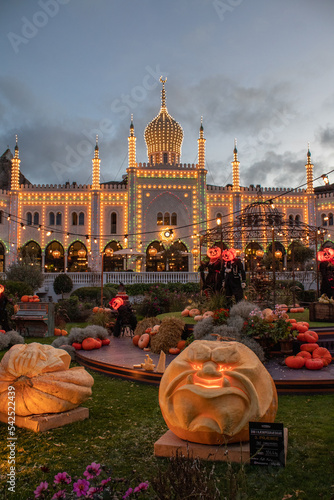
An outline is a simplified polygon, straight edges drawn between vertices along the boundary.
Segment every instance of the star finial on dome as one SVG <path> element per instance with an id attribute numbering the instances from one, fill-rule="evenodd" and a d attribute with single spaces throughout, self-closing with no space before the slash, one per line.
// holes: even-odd
<path id="1" fill-rule="evenodd" d="M 165 84 L 167 80 L 167 77 L 163 78 L 161 75 L 160 80 L 161 84 L 162 82 L 162 89 L 161 106 L 164 108 L 166 108 L 166 99 Z"/>

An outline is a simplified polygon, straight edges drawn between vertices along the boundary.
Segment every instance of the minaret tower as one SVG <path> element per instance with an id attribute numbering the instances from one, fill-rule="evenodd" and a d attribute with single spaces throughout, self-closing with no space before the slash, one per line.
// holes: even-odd
<path id="1" fill-rule="evenodd" d="M 310 225 L 315 225 L 316 223 L 315 203 L 315 199 L 313 183 L 313 165 L 311 161 L 311 154 L 309 144 L 308 145 L 307 158 L 307 162 L 305 166 L 306 170 L 307 187 L 306 192 L 308 196 L 308 220 L 303 221 Z"/>
<path id="2" fill-rule="evenodd" d="M 202 116 L 201 118 L 200 133 L 198 141 L 198 168 L 203 169 L 205 168 L 205 144 L 206 140 L 204 137 L 203 118 Z"/>
<path id="3" fill-rule="evenodd" d="M 128 166 L 127 170 L 128 182 L 128 212 L 127 229 L 125 223 L 123 232 L 129 234 L 128 243 L 128 248 L 136 248 L 137 243 L 135 233 L 137 233 L 137 225 L 141 216 L 142 215 L 137 213 L 137 202 L 136 177 L 136 140 L 133 121 L 133 115 L 131 115 L 130 131 L 128 139 Z"/>
<path id="4" fill-rule="evenodd" d="M 15 151 L 14 156 L 12 160 L 11 179 L 11 189 L 12 191 L 16 191 L 20 189 L 20 164 L 21 160 L 19 158 L 18 137 L 16 134 L 16 140 Z"/>
<path id="5" fill-rule="evenodd" d="M 99 157 L 98 136 L 97 134 L 96 137 L 96 144 L 95 148 L 94 157 L 92 160 L 92 190 L 96 190 L 100 189 L 100 165 L 101 161 Z"/>
<path id="6" fill-rule="evenodd" d="M 237 140 L 235 138 L 234 143 L 234 149 L 233 153 L 234 155 L 234 159 L 232 163 L 232 171 L 233 187 L 233 191 L 236 192 L 240 192 L 240 178 L 239 167 L 240 163 L 238 160 L 237 144 Z"/>
<path id="7" fill-rule="evenodd" d="M 313 194 L 314 193 L 313 182 L 313 169 L 314 165 L 311 162 L 311 155 L 309 145 L 308 143 L 307 160 L 307 162 L 305 166 L 306 168 L 307 189 L 306 193 L 307 192 L 309 194 Z"/>

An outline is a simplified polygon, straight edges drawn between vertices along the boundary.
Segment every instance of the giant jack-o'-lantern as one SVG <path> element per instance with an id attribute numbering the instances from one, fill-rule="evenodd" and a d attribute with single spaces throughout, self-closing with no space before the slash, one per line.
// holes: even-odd
<path id="1" fill-rule="evenodd" d="M 115 310 L 118 310 L 123 304 L 124 306 L 124 301 L 121 297 L 117 296 L 116 297 L 112 299 L 109 303 L 110 307 Z"/>
<path id="2" fill-rule="evenodd" d="M 322 250 L 319 250 L 317 253 L 317 259 L 319 262 L 323 262 L 330 261 L 333 259 L 334 259 L 334 249 L 330 247 L 326 247 Z"/>
<path id="3" fill-rule="evenodd" d="M 232 248 L 228 249 L 225 249 L 222 253 L 222 259 L 227 262 L 230 261 L 234 260 L 236 256 L 236 250 Z"/>
<path id="4" fill-rule="evenodd" d="M 210 247 L 207 251 L 207 255 L 210 259 L 211 260 L 215 260 L 221 257 L 221 251 L 220 247 L 214 246 L 215 247 Z"/>
<path id="5" fill-rule="evenodd" d="M 0 412 L 6 413 L 10 407 L 8 397 L 10 392 L 15 392 L 15 415 L 24 416 L 33 414 L 56 413 L 67 411 L 75 408 L 92 395 L 91 387 L 94 383 L 93 377 L 82 367 L 74 367 L 69 369 L 71 358 L 67 352 L 61 349 L 57 349 L 51 346 L 37 343 L 23 344 L 13 346 L 4 356 L 0 364 Z"/>
<path id="6" fill-rule="evenodd" d="M 180 438 L 188 441 L 207 444 L 247 441 L 249 438 L 248 421 L 273 422 L 277 411 L 277 394 L 275 385 L 270 375 L 253 351 L 240 342 L 199 341 L 194 342 L 178 355 L 168 366 L 161 380 L 159 392 L 159 401 L 162 414 L 170 430 Z"/>

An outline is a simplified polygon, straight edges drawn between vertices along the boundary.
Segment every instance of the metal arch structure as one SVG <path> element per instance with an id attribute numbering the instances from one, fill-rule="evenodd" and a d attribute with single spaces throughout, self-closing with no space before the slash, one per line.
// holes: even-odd
<path id="1" fill-rule="evenodd" d="M 284 214 L 275 208 L 271 200 L 259 200 L 249 205 L 236 217 L 235 221 L 222 224 L 218 224 L 214 227 L 200 233 L 200 248 L 205 247 L 207 248 L 218 243 L 224 244 L 229 247 L 233 247 L 241 252 L 250 243 L 255 242 L 264 245 L 272 244 L 273 263 L 272 267 L 273 275 L 273 287 L 275 296 L 275 242 L 289 244 L 296 241 L 306 242 L 308 246 L 314 245 L 316 253 L 319 245 L 323 244 L 325 229 L 307 224 L 300 221 L 292 221 L 284 218 Z M 292 245 L 292 258 L 293 264 L 292 275 L 294 281 L 294 245 Z M 319 281 L 317 272 L 317 289 L 319 292 Z"/>

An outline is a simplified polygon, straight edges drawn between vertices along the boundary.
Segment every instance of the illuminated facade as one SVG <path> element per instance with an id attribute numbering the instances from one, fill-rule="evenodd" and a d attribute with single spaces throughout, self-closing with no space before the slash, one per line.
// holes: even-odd
<path id="1" fill-rule="evenodd" d="M 132 118 L 128 140 L 128 163 L 126 179 L 122 182 L 101 183 L 98 138 L 92 161 L 92 184 L 34 185 L 21 183 L 19 149 L 17 141 L 11 163 L 11 181 L 7 190 L 0 191 L 0 272 L 15 260 L 22 249 L 39 260 L 43 269 L 48 272 L 77 271 L 100 271 L 102 264 L 104 271 L 118 271 L 125 268 L 137 271 L 196 271 L 199 263 L 200 249 L 199 233 L 216 225 L 216 219 L 220 218 L 224 222 L 233 222 L 236 214 L 258 199 L 258 187 L 240 187 L 240 165 L 236 144 L 233 151 L 232 172 L 233 183 L 226 186 L 208 185 L 206 181 L 204 128 L 201 121 L 199 130 L 197 164 L 181 164 L 182 128 L 168 112 L 166 104 L 165 82 L 162 78 L 162 101 L 159 113 L 145 129 L 148 160 L 145 164 L 137 162 L 135 129 Z M 285 188 L 261 188 L 263 199 L 275 198 L 275 206 L 293 224 L 303 223 L 325 227 L 333 225 L 334 201 L 333 191 L 315 192 L 313 185 L 313 167 L 308 149 L 306 168 L 307 186 L 284 195 Z M 263 241 L 244 249 L 246 256 L 260 248 L 266 251 L 271 242 Z M 290 242 L 278 238 L 277 245 L 287 253 Z"/>

